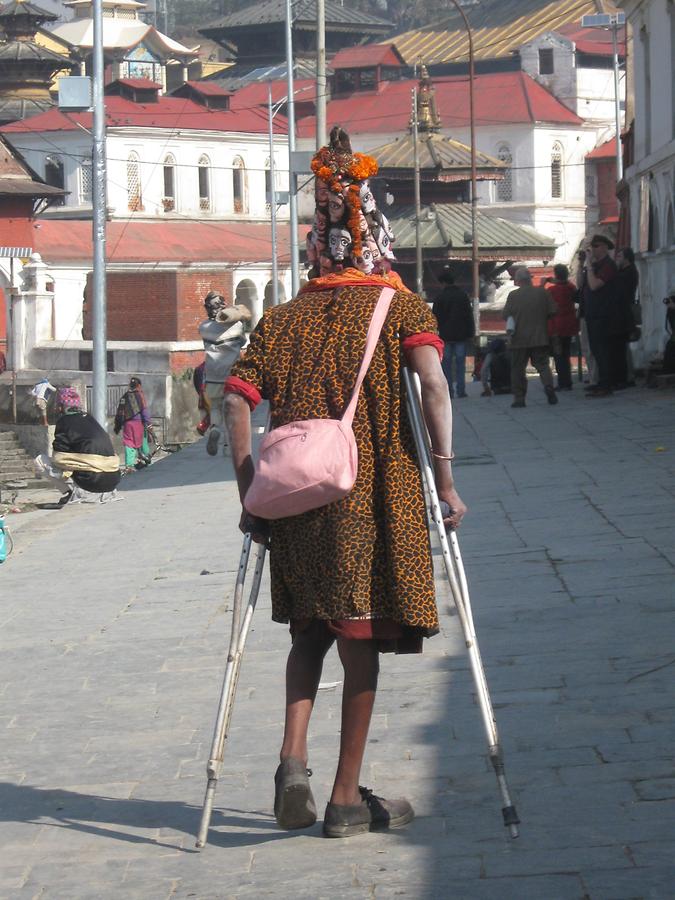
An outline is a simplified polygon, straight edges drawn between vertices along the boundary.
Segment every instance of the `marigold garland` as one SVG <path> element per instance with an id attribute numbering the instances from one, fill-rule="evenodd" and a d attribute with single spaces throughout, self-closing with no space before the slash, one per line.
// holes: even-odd
<path id="1" fill-rule="evenodd" d="M 361 208 L 360 190 L 362 182 L 378 173 L 378 163 L 372 156 L 358 152 L 352 153 L 323 146 L 314 156 L 311 162 L 311 169 L 316 178 L 324 182 L 332 193 L 342 195 L 348 210 L 347 228 L 352 238 L 352 257 L 362 259 Z"/>

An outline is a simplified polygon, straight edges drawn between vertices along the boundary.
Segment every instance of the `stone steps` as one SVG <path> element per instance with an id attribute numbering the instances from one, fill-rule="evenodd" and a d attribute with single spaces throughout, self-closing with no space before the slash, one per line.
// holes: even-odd
<path id="1" fill-rule="evenodd" d="M 20 445 L 18 437 L 13 431 L 0 432 L 0 485 L 6 485 L 14 483 L 26 483 L 26 487 L 48 489 L 49 485 L 42 479 L 37 478 L 32 458 Z"/>

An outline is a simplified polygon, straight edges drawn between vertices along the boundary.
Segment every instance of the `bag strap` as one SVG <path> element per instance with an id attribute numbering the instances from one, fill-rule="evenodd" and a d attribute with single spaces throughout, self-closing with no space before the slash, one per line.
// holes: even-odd
<path id="1" fill-rule="evenodd" d="M 372 316 L 367 334 L 365 351 L 357 377 L 353 393 L 349 403 L 342 417 L 341 421 L 350 426 L 353 421 L 359 396 L 360 389 L 368 369 L 391 303 L 395 290 L 389 287 L 384 287 L 380 294 Z"/>

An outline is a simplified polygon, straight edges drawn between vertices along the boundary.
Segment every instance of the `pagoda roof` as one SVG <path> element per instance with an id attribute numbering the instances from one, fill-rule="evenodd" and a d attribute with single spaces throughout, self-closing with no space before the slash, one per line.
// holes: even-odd
<path id="1" fill-rule="evenodd" d="M 58 15 L 44 9 L 24 0 L 14 0 L 0 7 L 0 23 L 4 23 L 8 19 L 27 19 L 38 20 L 42 22 L 50 21 L 54 21 L 58 19 Z"/>
<path id="2" fill-rule="evenodd" d="M 77 68 L 77 63 L 70 60 L 63 55 L 31 41 L 13 40 L 0 44 L 0 62 L 15 62 L 25 63 L 38 61 L 52 64 L 52 70 L 72 68 Z"/>
<path id="3" fill-rule="evenodd" d="M 418 135 L 418 158 L 421 176 L 425 180 L 453 181 L 466 180 L 471 169 L 471 148 L 460 142 L 437 133 L 429 132 Z M 407 134 L 391 142 L 369 150 L 368 153 L 378 161 L 379 174 L 394 178 L 402 178 L 409 179 L 414 168 L 414 140 L 412 134 Z M 499 178 L 506 167 L 505 163 L 481 151 L 476 151 L 477 176 L 480 180 Z"/>
<path id="4" fill-rule="evenodd" d="M 556 248 L 555 241 L 529 227 L 490 214 L 478 208 L 476 215 L 479 260 L 523 260 L 540 257 L 553 258 Z M 446 203 L 423 206 L 420 215 L 421 241 L 425 257 L 431 259 L 471 259 L 472 252 L 471 229 L 471 203 Z M 415 209 L 411 206 L 387 213 L 395 236 L 394 252 L 412 251 L 416 246 Z"/>
<path id="5" fill-rule="evenodd" d="M 481 0 L 480 3 L 462 6 L 471 27 L 475 59 L 509 58 L 519 47 L 546 32 L 557 31 L 563 26 L 579 23 L 583 15 L 597 13 L 599 7 L 595 0 L 496 0 Z M 426 64 L 455 63 L 468 61 L 469 41 L 465 25 L 459 12 L 452 8 L 439 21 L 398 35 L 393 40 L 407 64 L 413 65 L 421 59 Z M 614 3 L 603 2 L 606 11 L 614 12 Z"/>
<path id="6" fill-rule="evenodd" d="M 65 193 L 62 189 L 46 184 L 26 162 L 19 152 L 10 147 L 4 139 L 0 136 L 0 196 L 15 195 L 39 197 L 61 196 Z"/>
<path id="7" fill-rule="evenodd" d="M 164 56 L 195 57 L 199 54 L 158 31 L 153 27 L 140 20 L 131 19 L 103 18 L 103 42 L 105 50 L 124 50 L 133 48 L 142 42 L 146 42 Z M 52 32 L 56 37 L 72 47 L 88 50 L 93 48 L 93 20 L 89 18 L 81 18 L 57 26 Z"/>
<path id="8" fill-rule="evenodd" d="M 242 9 L 225 16 L 199 29 L 203 33 L 209 36 L 212 32 L 231 31 L 241 28 L 252 28 L 264 25 L 285 23 L 286 14 L 286 0 L 262 0 L 262 2 L 249 5 Z M 370 32 L 391 33 L 391 23 L 384 19 L 351 7 L 344 6 L 336 0 L 325 0 L 325 13 L 326 29 L 361 32 L 364 28 Z M 293 28 L 316 30 L 317 12 L 317 0 L 298 0 L 293 7 Z"/>

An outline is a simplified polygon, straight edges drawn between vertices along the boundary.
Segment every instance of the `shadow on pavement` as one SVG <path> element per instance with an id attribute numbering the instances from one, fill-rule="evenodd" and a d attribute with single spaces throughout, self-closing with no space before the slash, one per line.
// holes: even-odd
<path id="1" fill-rule="evenodd" d="M 202 809 L 179 801 L 161 801 L 142 799 L 125 799 L 85 794 L 59 789 L 50 789 L 0 782 L 0 822 L 17 822 L 71 829 L 108 839 L 115 839 L 127 842 L 197 852 L 192 846 L 164 841 L 141 834 L 99 826 L 115 825 L 133 829 L 166 829 L 196 836 Z M 213 812 L 208 844 L 227 848 L 252 846 L 308 832 L 279 832 L 273 816 L 260 811 L 247 811 L 215 808 Z M 240 828 L 239 832 L 215 830 L 223 828 Z"/>

